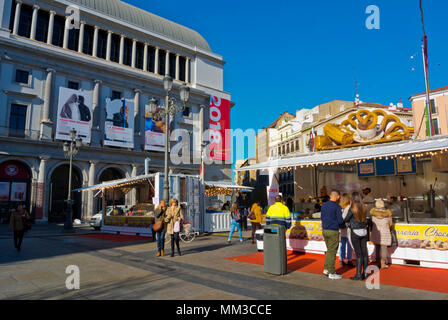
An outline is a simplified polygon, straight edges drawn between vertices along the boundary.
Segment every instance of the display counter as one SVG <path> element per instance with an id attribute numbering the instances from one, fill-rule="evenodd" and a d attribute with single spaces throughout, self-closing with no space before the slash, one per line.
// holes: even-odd
<path id="1" fill-rule="evenodd" d="M 396 233 L 398 242 L 398 246 L 388 247 L 388 254 L 389 260 L 394 264 L 409 264 L 418 265 L 424 267 L 432 267 L 448 269 L 448 225 L 430 224 L 411 224 L 399 223 L 394 225 L 394 229 Z M 286 231 L 286 235 L 287 249 L 293 251 L 325 254 L 327 250 L 322 233 L 322 224 L 320 220 L 303 220 L 299 221 L 293 221 L 290 229 Z M 372 242 L 368 242 L 368 249 L 370 260 L 375 260 L 375 247 Z M 259 250 L 262 250 L 262 237 L 258 236 L 257 246 Z M 261 234 L 260 230 L 256 233 Z"/>
<path id="2" fill-rule="evenodd" d="M 137 235 L 148 236 L 152 236 L 152 226 L 154 222 L 154 217 L 148 216 L 106 216 L 102 227 L 102 231 L 108 233 L 128 234 Z"/>

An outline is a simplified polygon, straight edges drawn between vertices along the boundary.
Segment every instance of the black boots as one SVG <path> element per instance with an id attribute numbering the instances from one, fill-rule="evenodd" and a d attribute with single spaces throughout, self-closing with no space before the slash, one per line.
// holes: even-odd
<path id="1" fill-rule="evenodd" d="M 361 258 L 357 258 L 356 261 L 356 268 L 357 266 L 356 275 L 353 277 L 349 279 L 353 280 L 362 280 L 362 276 L 361 271 L 362 273 L 363 262 Z"/>
<path id="2" fill-rule="evenodd" d="M 174 257 L 175 243 L 177 248 L 178 254 L 180 256 L 182 255 L 180 249 L 179 243 L 179 239 L 172 239 L 171 244 L 171 257 Z"/>
<path id="3" fill-rule="evenodd" d="M 367 270 L 369 258 L 367 257 L 363 257 L 363 265 L 362 280 L 363 280 L 367 279 L 368 275 L 367 274 Z"/>

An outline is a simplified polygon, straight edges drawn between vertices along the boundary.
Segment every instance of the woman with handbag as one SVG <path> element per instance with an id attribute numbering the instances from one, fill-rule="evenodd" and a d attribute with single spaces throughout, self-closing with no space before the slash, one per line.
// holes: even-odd
<path id="1" fill-rule="evenodd" d="M 367 220 L 367 207 L 363 204 L 361 195 L 357 192 L 353 192 L 351 197 L 352 199 L 351 205 L 347 215 L 344 221 L 350 224 L 351 233 L 350 237 L 356 254 L 357 262 L 357 266 L 356 275 L 350 279 L 354 280 L 362 280 L 366 279 L 366 272 L 368 265 L 368 258 L 369 260 L 367 245 L 369 236 Z"/>
<path id="2" fill-rule="evenodd" d="M 382 269 L 388 269 L 387 260 L 387 247 L 392 245 L 392 238 L 390 229 L 392 225 L 392 212 L 388 209 L 385 208 L 384 200 L 377 200 L 375 204 L 375 208 L 371 209 L 372 221 L 373 223 L 371 235 L 371 241 L 375 244 L 376 254 L 376 259 L 378 267 Z"/>
<path id="3" fill-rule="evenodd" d="M 19 204 L 16 209 L 11 215 L 10 220 L 10 224 L 9 228 L 14 234 L 14 244 L 16 249 L 20 252 L 25 230 L 26 232 L 30 228 L 26 226 L 30 224 L 30 217 L 28 213 L 23 209 L 23 205 Z"/>
<path id="4" fill-rule="evenodd" d="M 242 214 L 239 209 L 238 207 L 238 203 L 235 202 L 231 209 L 231 219 L 230 232 L 228 240 L 228 243 L 230 243 L 236 226 L 237 230 L 238 229 L 239 234 L 240 242 L 244 242 L 243 241 L 241 226 L 240 222 L 242 218 Z"/>
<path id="5" fill-rule="evenodd" d="M 255 242 L 254 239 L 255 233 L 257 229 L 261 229 L 261 223 L 262 219 L 261 214 L 261 208 L 259 203 L 255 202 L 252 207 L 250 213 L 248 217 L 250 219 L 252 232 L 252 244 L 256 243 Z"/>
<path id="6" fill-rule="evenodd" d="M 167 223 L 167 231 L 166 233 L 170 235 L 171 239 L 171 257 L 174 257 L 174 245 L 176 244 L 178 251 L 179 257 L 181 254 L 179 243 L 180 238 L 179 235 L 184 218 L 183 209 L 179 205 L 178 200 L 174 198 L 170 200 L 170 206 L 166 212 L 165 223 Z"/>
<path id="7" fill-rule="evenodd" d="M 157 257 L 162 256 L 164 256 L 164 251 L 165 235 L 167 230 L 167 226 L 165 222 L 167 207 L 166 202 L 162 199 L 158 207 L 155 212 L 155 217 L 156 221 L 153 227 L 157 241 Z"/>

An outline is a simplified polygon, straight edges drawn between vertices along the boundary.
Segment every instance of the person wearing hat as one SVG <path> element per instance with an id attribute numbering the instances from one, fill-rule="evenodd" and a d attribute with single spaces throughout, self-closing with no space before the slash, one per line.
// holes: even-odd
<path id="1" fill-rule="evenodd" d="M 371 209 L 372 221 L 373 225 L 371 235 L 371 241 L 375 244 L 376 254 L 376 260 L 379 268 L 384 269 L 388 269 L 387 260 L 387 247 L 391 245 L 392 239 L 390 229 L 392 225 L 392 212 L 388 209 L 385 208 L 384 200 L 377 200 L 375 203 L 375 208 Z"/>

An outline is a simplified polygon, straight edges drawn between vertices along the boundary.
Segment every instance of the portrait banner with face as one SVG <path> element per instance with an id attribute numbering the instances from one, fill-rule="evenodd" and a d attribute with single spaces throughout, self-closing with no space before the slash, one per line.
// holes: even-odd
<path id="1" fill-rule="evenodd" d="M 56 139 L 69 141 L 71 140 L 70 131 L 75 128 L 77 136 L 81 137 L 84 143 L 90 143 L 91 139 L 92 109 L 92 105 L 93 97 L 91 93 L 62 87 L 59 90 L 59 94 L 57 118 Z"/>
<path id="2" fill-rule="evenodd" d="M 149 104 L 145 106 L 145 150 L 155 151 L 159 151 L 163 152 L 165 149 L 165 134 L 167 129 L 165 117 L 163 117 L 160 113 L 164 106 L 158 106 L 155 110 L 151 111 Z"/>
<path id="3" fill-rule="evenodd" d="M 112 100 L 108 98 L 106 101 L 106 112 L 105 135 L 104 145 L 128 148 L 134 148 L 134 102 L 123 99 L 123 100 Z"/>

